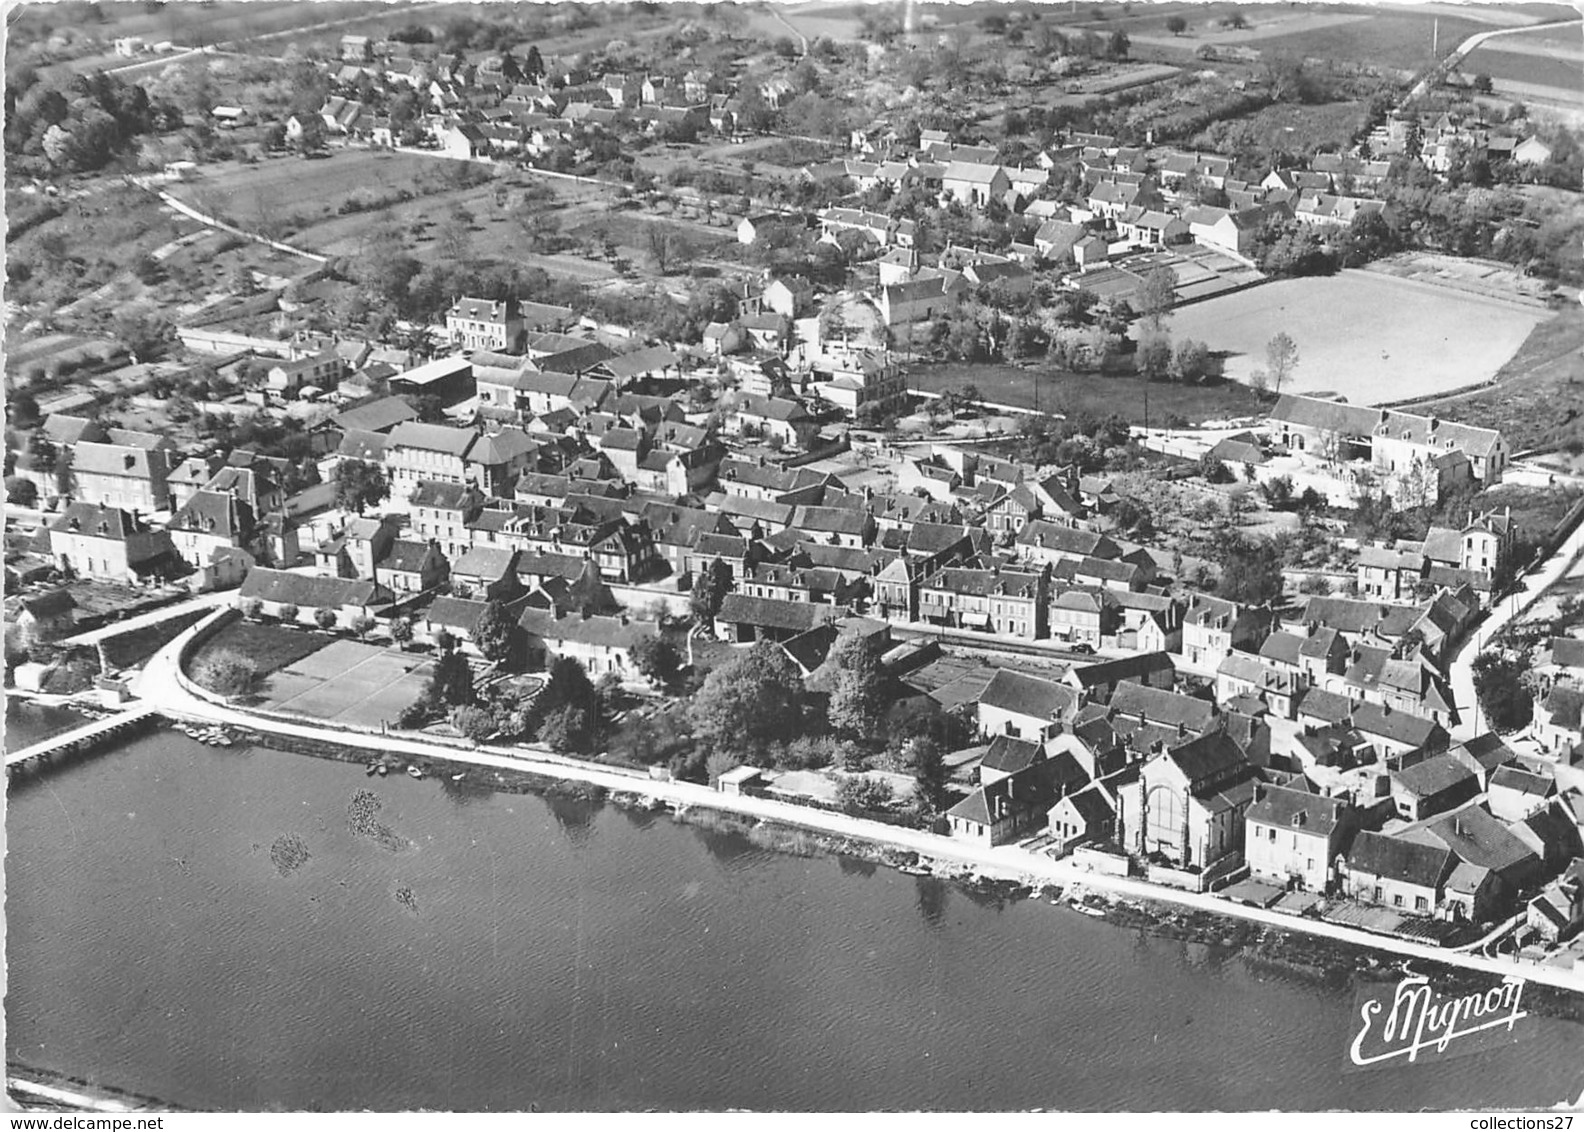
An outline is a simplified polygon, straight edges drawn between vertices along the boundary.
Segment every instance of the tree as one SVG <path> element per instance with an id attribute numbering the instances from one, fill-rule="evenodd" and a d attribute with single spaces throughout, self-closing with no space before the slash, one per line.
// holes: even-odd
<path id="1" fill-rule="evenodd" d="M 672 686 L 680 672 L 682 659 L 675 646 L 659 634 L 642 637 L 632 649 L 633 661 L 639 672 L 659 688 L 664 689 Z"/>
<path id="2" fill-rule="evenodd" d="M 1242 12 L 1234 10 L 1227 16 L 1222 21 L 1225 26 L 1237 30 L 1247 29 L 1248 25 L 1247 20 Z"/>
<path id="3" fill-rule="evenodd" d="M 532 720 L 538 738 L 557 751 L 580 751 L 588 749 L 600 737 L 600 695 L 581 664 L 569 657 L 559 657 L 552 663 L 547 681 L 533 705 Z"/>
<path id="4" fill-rule="evenodd" d="M 1493 87 L 1492 79 L 1489 74 L 1481 72 L 1482 73 L 1476 73 L 1472 81 L 1473 90 L 1477 93 L 1484 94 L 1491 94 Z"/>
<path id="5" fill-rule="evenodd" d="M 472 641 L 486 659 L 497 664 L 506 664 L 512 659 L 517 633 L 517 626 L 500 601 L 491 598 L 480 615 L 472 636 Z"/>
<path id="6" fill-rule="evenodd" d="M 11 427 L 24 431 L 30 431 L 38 427 L 42 422 L 42 414 L 36 396 L 28 390 L 18 390 L 8 396 L 8 411 Z"/>
<path id="7" fill-rule="evenodd" d="M 1135 357 L 1135 366 L 1138 373 L 1148 381 L 1157 381 L 1167 376 L 1172 366 L 1173 354 L 1170 337 L 1164 333 L 1156 331 L 1144 335 L 1139 342 Z"/>
<path id="8" fill-rule="evenodd" d="M 375 628 L 377 623 L 374 617 L 365 613 L 359 613 L 351 619 L 350 628 L 361 638 L 365 638 Z"/>
<path id="9" fill-rule="evenodd" d="M 940 743 L 932 735 L 924 734 L 909 740 L 906 750 L 908 767 L 915 779 L 920 796 L 932 811 L 939 811 L 945 801 L 950 772 L 944 761 L 944 752 Z"/>
<path id="10" fill-rule="evenodd" d="M 470 705 L 458 707 L 452 717 L 452 725 L 467 738 L 475 743 L 480 743 L 496 733 L 497 729 L 494 715 L 484 708 Z"/>
<path id="11" fill-rule="evenodd" d="M 1210 353 L 1206 344 L 1202 341 L 1184 338 L 1177 346 L 1171 363 L 1171 373 L 1178 380 L 1184 382 L 1199 382 L 1210 374 Z"/>
<path id="12" fill-rule="evenodd" d="M 327 608 L 320 608 L 313 613 L 315 622 L 322 630 L 329 631 L 337 625 L 337 615 L 334 610 Z"/>
<path id="13" fill-rule="evenodd" d="M 893 793 L 890 783 L 885 780 L 866 776 L 857 776 L 843 779 L 837 787 L 837 800 L 847 813 L 856 814 L 884 809 L 892 801 Z"/>
<path id="14" fill-rule="evenodd" d="M 596 732 L 589 711 L 572 704 L 565 704 L 546 712 L 536 732 L 538 740 L 558 753 L 577 753 L 586 751 L 592 746 Z"/>
<path id="15" fill-rule="evenodd" d="M 436 661 L 429 680 L 420 698 L 430 715 L 437 714 L 446 707 L 471 704 L 475 698 L 471 668 L 466 659 L 460 652 L 451 651 L 443 653 Z"/>
<path id="16" fill-rule="evenodd" d="M 261 619 L 263 606 L 262 600 L 255 598 L 249 598 L 244 601 L 240 607 L 243 614 L 248 620 L 257 621 Z"/>
<path id="17" fill-rule="evenodd" d="M 650 224 L 645 231 L 645 247 L 657 271 L 663 275 L 670 274 L 673 268 L 685 267 L 691 259 L 691 248 L 685 239 L 669 228 L 659 224 Z"/>
<path id="18" fill-rule="evenodd" d="M 221 648 L 204 654 L 194 667 L 194 678 L 200 686 L 225 697 L 236 697 L 249 695 L 256 691 L 261 681 L 258 665 L 254 659 L 232 648 Z"/>
<path id="19" fill-rule="evenodd" d="M 412 641 L 414 634 L 414 626 L 411 618 L 406 616 L 398 616 L 392 620 L 390 627 L 391 639 L 401 646 L 405 646 Z"/>
<path id="20" fill-rule="evenodd" d="M 695 734 L 708 750 L 727 750 L 751 760 L 763 760 L 771 746 L 791 739 L 802 733 L 804 690 L 801 674 L 783 650 L 772 642 L 760 641 L 710 673 L 694 699 L 691 714 Z"/>
<path id="21" fill-rule="evenodd" d="M 1129 36 L 1119 28 L 1112 32 L 1107 41 L 1107 53 L 1110 58 L 1120 60 L 1128 57 L 1131 46 Z"/>
<path id="22" fill-rule="evenodd" d="M 716 558 L 695 577 L 690 602 L 690 609 L 695 619 L 702 624 L 711 624 L 718 613 L 725 597 L 731 591 L 732 581 L 730 568 L 720 559 Z"/>
<path id="23" fill-rule="evenodd" d="M 32 480 L 19 476 L 11 476 L 6 478 L 4 482 L 7 502 L 19 507 L 28 508 L 34 507 L 38 501 L 38 490 L 36 485 Z"/>
<path id="24" fill-rule="evenodd" d="M 367 507 L 375 506 L 387 499 L 391 488 L 382 466 L 354 459 L 343 459 L 337 465 L 334 477 L 337 505 L 344 510 L 352 510 L 361 516 Z"/>
<path id="25" fill-rule="evenodd" d="M 325 133 L 322 121 L 316 114 L 304 114 L 299 117 L 301 132 L 296 140 L 298 151 L 305 156 L 322 151 L 325 146 Z"/>
<path id="26" fill-rule="evenodd" d="M 1179 15 L 1174 15 L 1168 17 L 1165 23 L 1166 29 L 1174 36 L 1179 36 L 1187 29 L 1187 22 L 1185 18 Z"/>
<path id="27" fill-rule="evenodd" d="M 1279 395 L 1283 384 L 1291 375 L 1299 360 L 1299 352 L 1296 344 L 1286 332 L 1279 332 L 1267 342 L 1266 354 L 1267 366 L 1274 393 Z"/>
<path id="28" fill-rule="evenodd" d="M 294 623 L 298 620 L 300 613 L 300 607 L 294 603 L 286 603 L 279 607 L 278 614 L 280 621 L 284 623 Z"/>
<path id="29" fill-rule="evenodd" d="M 1221 575 L 1217 590 L 1219 596 L 1245 605 L 1262 605 L 1278 601 L 1282 594 L 1283 583 L 1280 558 L 1270 540 L 1254 541 L 1235 536 L 1223 541 Z"/>
<path id="30" fill-rule="evenodd" d="M 832 727 L 856 739 L 867 741 L 873 739 L 881 727 L 887 703 L 884 673 L 874 652 L 863 637 L 853 634 L 845 634 L 835 642 L 824 664 L 832 675 L 828 714 Z"/>
<path id="31" fill-rule="evenodd" d="M 1231 480 L 1231 476 L 1222 460 L 1218 457 L 1207 451 L 1199 459 L 1198 470 L 1201 477 L 1211 484 L 1223 483 Z"/>
<path id="32" fill-rule="evenodd" d="M 706 759 L 705 766 L 711 786 L 717 784 L 721 776 L 740 765 L 735 755 L 725 751 L 717 751 L 710 754 Z"/>
<path id="33" fill-rule="evenodd" d="M 1171 312 L 1175 303 L 1176 276 L 1170 267 L 1162 265 L 1150 270 L 1145 276 L 1142 285 L 1135 294 L 1134 303 L 1149 328 L 1158 330 Z"/>
<path id="34" fill-rule="evenodd" d="M 1522 729 L 1531 722 L 1533 710 L 1532 694 L 1524 679 L 1530 668 L 1527 658 L 1520 654 L 1501 651 L 1491 651 L 1480 654 L 1474 661 L 1472 667 L 1476 695 L 1487 725 L 1499 732 L 1508 733 Z"/>

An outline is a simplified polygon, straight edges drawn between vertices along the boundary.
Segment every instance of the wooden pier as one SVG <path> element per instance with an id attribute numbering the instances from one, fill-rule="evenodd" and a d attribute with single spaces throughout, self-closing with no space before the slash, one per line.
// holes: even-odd
<path id="1" fill-rule="evenodd" d="M 159 716 L 157 709 L 147 705 L 143 705 L 97 720 L 84 726 L 46 739 L 5 756 L 5 766 L 8 773 L 29 764 L 42 763 L 56 756 L 86 751 L 107 741 L 144 727 Z"/>

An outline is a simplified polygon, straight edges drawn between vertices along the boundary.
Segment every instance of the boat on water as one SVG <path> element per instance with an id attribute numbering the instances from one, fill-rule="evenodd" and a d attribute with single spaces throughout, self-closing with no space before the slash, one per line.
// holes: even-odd
<path id="1" fill-rule="evenodd" d="M 1105 915 L 1105 911 L 1102 907 L 1082 902 L 1073 902 L 1071 905 L 1075 911 L 1085 915 L 1097 918 L 1103 918 Z"/>
<path id="2" fill-rule="evenodd" d="M 456 782 L 462 781 L 465 777 L 465 772 L 459 772 L 451 776 L 451 781 Z"/>
<path id="3" fill-rule="evenodd" d="M 898 871 L 907 875 L 914 876 L 923 876 L 932 875 L 931 870 L 915 865 L 898 866 Z"/>
<path id="4" fill-rule="evenodd" d="M 383 777 L 387 775 L 388 771 L 387 767 L 382 763 L 376 765 L 375 769 L 378 775 Z"/>
<path id="5" fill-rule="evenodd" d="M 380 769 L 379 764 L 371 763 L 366 768 L 366 776 L 374 776 Z"/>
<path id="6" fill-rule="evenodd" d="M 410 777 L 421 780 L 424 776 L 424 772 L 419 767 L 411 765 L 407 767 L 407 772 Z"/>

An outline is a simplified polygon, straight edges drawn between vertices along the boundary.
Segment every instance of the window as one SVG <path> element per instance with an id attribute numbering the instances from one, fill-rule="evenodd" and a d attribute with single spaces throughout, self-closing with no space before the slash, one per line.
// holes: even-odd
<path id="1" fill-rule="evenodd" d="M 1381 886 L 1375 885 L 1373 891 L 1373 896 L 1374 900 L 1379 901 L 1383 898 L 1383 890 Z"/>
<path id="2" fill-rule="evenodd" d="M 1403 896 L 1400 894 L 1393 894 L 1393 905 L 1399 907 L 1403 906 Z"/>
<path id="3" fill-rule="evenodd" d="M 1428 910 L 1428 902 L 1427 898 L 1421 895 L 1415 897 L 1414 907 L 1416 911 L 1424 911 Z"/>

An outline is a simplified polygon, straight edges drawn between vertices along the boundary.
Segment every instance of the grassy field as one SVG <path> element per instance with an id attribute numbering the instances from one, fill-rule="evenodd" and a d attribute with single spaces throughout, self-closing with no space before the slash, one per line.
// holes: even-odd
<path id="1" fill-rule="evenodd" d="M 1430 396 L 1491 378 L 1513 356 L 1535 325 L 1548 317 L 1543 310 L 1527 310 L 1407 280 L 1352 270 L 1329 277 L 1281 280 L 1183 308 L 1171 316 L 1173 337 L 1203 339 L 1213 351 L 1227 354 L 1226 372 L 1234 380 L 1246 381 L 1255 370 L 1265 368 L 1265 345 L 1277 332 L 1286 332 L 1299 347 L 1300 361 L 1283 391 L 1302 393 L 1336 392 L 1354 403 L 1373 404 Z"/>
<path id="2" fill-rule="evenodd" d="M 141 665 L 183 631 L 204 618 L 210 611 L 198 610 L 105 639 L 101 643 L 102 655 L 111 669 L 123 669 Z"/>
<path id="3" fill-rule="evenodd" d="M 1158 428 L 1174 417 L 1192 423 L 1262 414 L 1261 400 L 1246 386 L 1228 382 L 1199 385 L 1148 383 L 1130 375 L 1084 375 L 995 364 L 944 363 L 914 367 L 908 379 L 909 389 L 938 393 L 976 385 L 985 401 L 1071 416 L 1086 414 L 1102 418 L 1117 412 L 1133 423 L 1144 424 L 1146 392 L 1149 424 Z"/>
<path id="4" fill-rule="evenodd" d="M 261 673 L 268 674 L 292 665 L 331 643 L 333 638 L 322 633 L 270 623 L 245 621 L 231 623 L 201 647 L 193 659 L 195 663 L 211 652 L 227 647 L 253 659 Z"/>
<path id="5" fill-rule="evenodd" d="M 1553 448 L 1584 438 L 1584 308 L 1572 303 L 1532 331 L 1515 356 L 1499 370 L 1494 386 L 1473 394 L 1424 402 L 1418 410 L 1440 412 L 1449 418 L 1475 422 L 1502 429 L 1514 451 Z"/>
<path id="6" fill-rule="evenodd" d="M 360 149 L 337 149 L 327 158 L 312 160 L 293 155 L 274 158 L 253 165 L 231 162 L 201 167 L 189 180 L 171 188 L 171 194 L 202 211 L 218 211 L 241 226 L 252 230 L 272 224 L 287 225 L 300 231 L 322 220 L 338 216 L 342 203 L 356 197 L 368 201 L 395 200 L 402 190 L 424 197 L 426 188 L 443 184 L 447 175 L 461 172 L 461 165 L 437 158 Z"/>

